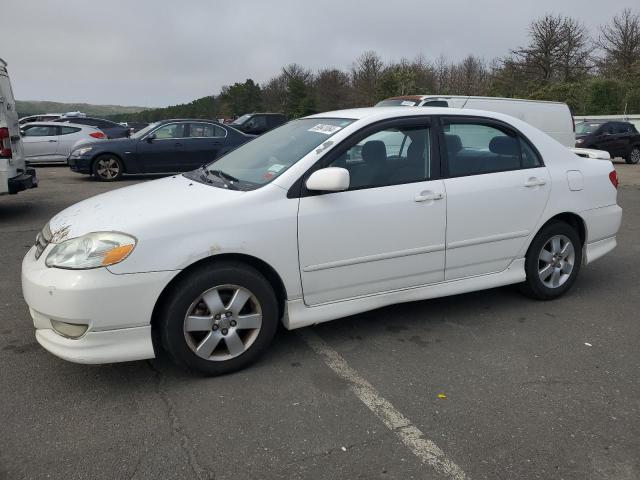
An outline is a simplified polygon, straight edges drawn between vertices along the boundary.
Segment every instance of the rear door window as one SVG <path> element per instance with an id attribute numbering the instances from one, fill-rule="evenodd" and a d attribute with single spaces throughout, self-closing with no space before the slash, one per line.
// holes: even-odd
<path id="1" fill-rule="evenodd" d="M 542 162 L 537 153 L 530 145 L 515 132 L 495 125 L 486 124 L 481 121 L 463 122 L 458 123 L 453 119 L 444 119 L 444 135 L 447 167 L 450 177 L 468 176 L 530 168 L 542 167 Z"/>

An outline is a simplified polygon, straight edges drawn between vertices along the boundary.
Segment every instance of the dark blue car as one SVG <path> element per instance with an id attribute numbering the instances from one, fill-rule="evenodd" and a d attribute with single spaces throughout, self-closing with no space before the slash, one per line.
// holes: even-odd
<path id="1" fill-rule="evenodd" d="M 90 174 L 103 181 L 113 181 L 118 179 L 124 174 L 149 173 L 168 173 L 190 171 L 210 162 L 254 137 L 213 121 L 192 119 L 180 119 L 176 120 L 164 120 L 150 125 L 126 138 L 80 144 L 72 151 L 68 159 L 68 163 L 72 171 L 79 173 Z"/>

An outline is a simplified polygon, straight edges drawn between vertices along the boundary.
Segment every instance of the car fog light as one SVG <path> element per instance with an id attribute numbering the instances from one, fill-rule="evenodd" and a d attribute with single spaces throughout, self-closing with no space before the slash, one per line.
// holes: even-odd
<path id="1" fill-rule="evenodd" d="M 74 339 L 82 336 L 88 330 L 88 325 L 82 324 L 73 324 L 59 321 L 51 319 L 51 324 L 54 330 L 59 334 L 66 337 Z"/>

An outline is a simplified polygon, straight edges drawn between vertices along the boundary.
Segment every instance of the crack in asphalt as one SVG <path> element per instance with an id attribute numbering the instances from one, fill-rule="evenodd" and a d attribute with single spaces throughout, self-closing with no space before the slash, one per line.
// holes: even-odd
<path id="1" fill-rule="evenodd" d="M 174 404 L 165 388 L 166 384 L 166 377 L 161 371 L 157 369 L 151 360 L 146 362 L 155 375 L 158 381 L 156 390 L 159 395 L 167 407 L 167 416 L 172 433 L 180 438 L 180 446 L 187 457 L 189 466 L 198 480 L 214 480 L 215 475 L 204 467 L 202 467 L 199 463 L 191 440 L 184 430 L 176 413 Z"/>

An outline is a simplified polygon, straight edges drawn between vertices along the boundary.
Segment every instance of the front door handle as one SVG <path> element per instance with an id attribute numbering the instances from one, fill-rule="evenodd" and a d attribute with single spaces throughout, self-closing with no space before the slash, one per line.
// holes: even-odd
<path id="1" fill-rule="evenodd" d="M 174 146 L 180 147 L 184 145 L 183 144 L 179 142 L 175 142 L 177 143 L 174 143 Z"/>
<path id="2" fill-rule="evenodd" d="M 442 193 L 437 193 L 430 191 L 424 191 L 414 197 L 414 201 L 419 202 L 431 201 L 444 199 L 445 195 Z"/>
<path id="3" fill-rule="evenodd" d="M 47 141 L 50 143 L 55 143 L 58 141 L 56 140 L 51 140 L 51 139 Z"/>
<path id="4" fill-rule="evenodd" d="M 546 181 L 538 178 L 536 177 L 532 177 L 527 180 L 527 181 L 524 186 L 528 188 L 540 187 L 546 185 Z"/>

